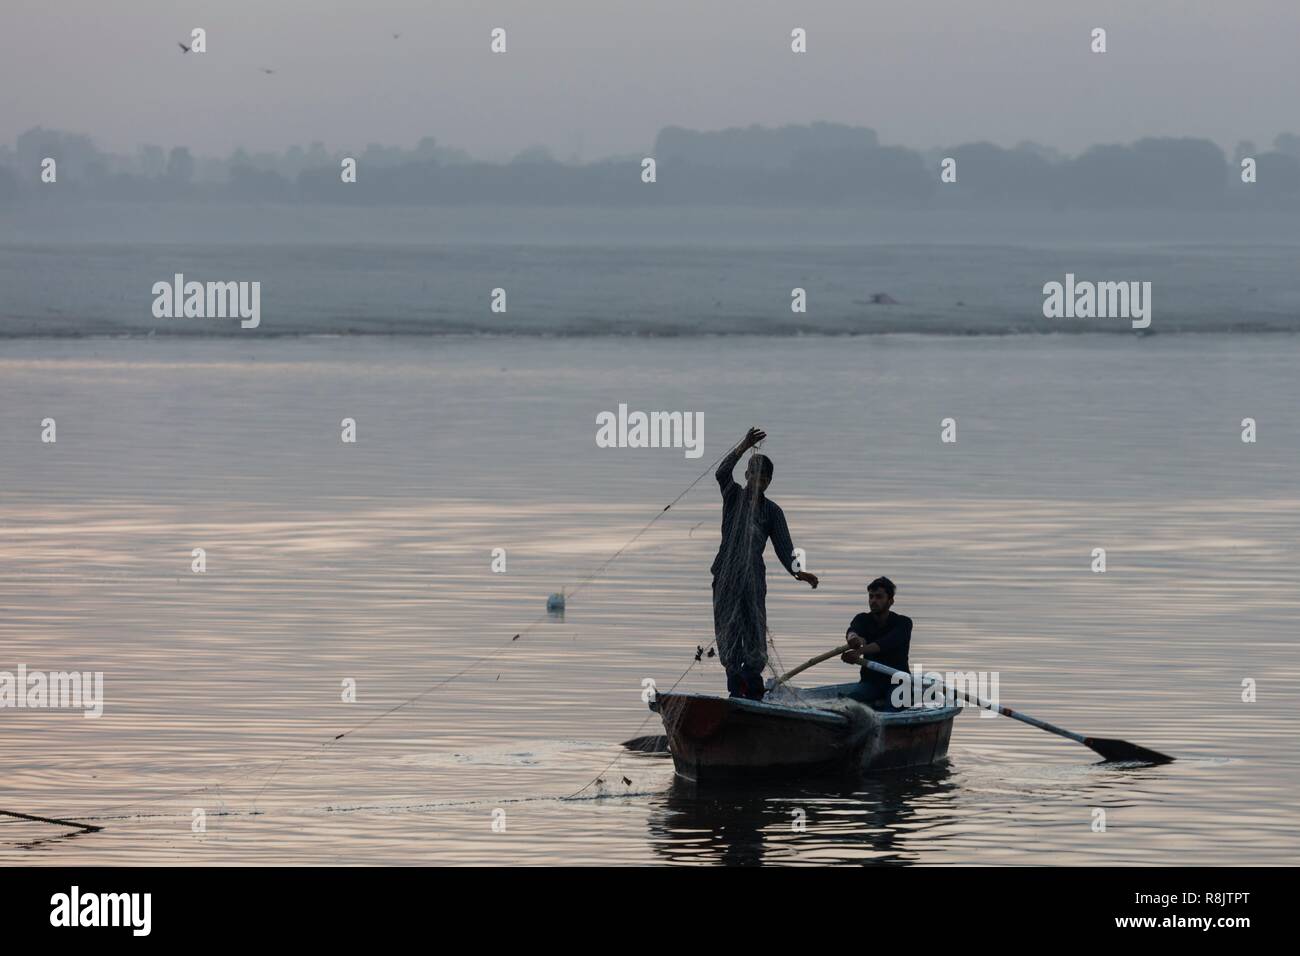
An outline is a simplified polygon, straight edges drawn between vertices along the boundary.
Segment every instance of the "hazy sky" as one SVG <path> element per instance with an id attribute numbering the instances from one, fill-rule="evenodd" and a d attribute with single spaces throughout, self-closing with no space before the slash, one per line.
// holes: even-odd
<path id="1" fill-rule="evenodd" d="M 542 143 L 561 158 L 644 151 L 665 124 L 705 129 L 829 120 L 875 127 L 885 142 L 922 148 L 984 139 L 1006 145 L 1028 138 L 1072 152 L 1093 143 L 1127 141 L 1146 135 L 1208 136 L 1228 149 L 1242 138 L 1268 144 L 1279 131 L 1300 132 L 1300 2 L 1293 0 L 700 0 L 109 0 L 4 0 L 0 21 L 0 143 L 37 124 L 91 134 L 107 150 L 131 152 L 141 142 L 189 146 L 201 154 L 226 155 L 237 146 L 275 149 L 319 139 L 329 147 L 359 148 L 370 142 L 409 146 L 426 134 L 485 158 L 507 158 L 524 147 Z M 195 25 L 208 30 L 208 53 L 183 55 L 177 45 Z M 791 54 L 788 35 L 795 25 L 808 29 L 809 53 Z M 489 53 L 489 30 L 498 25 L 509 31 L 506 55 Z M 1107 28 L 1109 53 L 1089 53 L 1089 32 L 1096 25 Z"/>

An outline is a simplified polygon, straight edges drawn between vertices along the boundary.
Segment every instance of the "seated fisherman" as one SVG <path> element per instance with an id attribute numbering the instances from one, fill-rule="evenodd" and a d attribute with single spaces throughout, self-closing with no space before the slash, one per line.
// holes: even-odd
<path id="1" fill-rule="evenodd" d="M 867 586 L 870 613 L 862 612 L 854 617 L 846 633 L 846 638 L 851 647 L 840 657 L 845 663 L 860 664 L 866 658 L 905 672 L 908 672 L 908 654 L 913 623 L 910 618 L 894 613 L 890 609 L 894 601 L 895 585 L 886 577 L 878 577 Z M 889 709 L 891 693 L 896 685 L 889 675 L 878 673 L 864 666 L 861 670 L 863 699 L 877 709 Z"/>

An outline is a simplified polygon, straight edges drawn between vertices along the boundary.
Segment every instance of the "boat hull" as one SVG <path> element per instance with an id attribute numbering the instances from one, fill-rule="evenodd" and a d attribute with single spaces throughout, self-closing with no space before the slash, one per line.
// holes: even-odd
<path id="1" fill-rule="evenodd" d="M 856 683 L 797 691 L 801 706 L 790 706 L 790 696 L 762 701 L 697 694 L 660 693 L 652 706 L 662 717 L 669 747 L 678 775 L 695 782 L 757 777 L 786 778 L 838 775 L 931 764 L 946 758 L 957 706 L 876 712 L 869 732 L 842 709 L 845 703 L 856 699 L 861 689 Z"/>

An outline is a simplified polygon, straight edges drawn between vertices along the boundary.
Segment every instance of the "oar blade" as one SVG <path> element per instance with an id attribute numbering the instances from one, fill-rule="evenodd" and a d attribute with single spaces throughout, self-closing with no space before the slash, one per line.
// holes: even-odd
<path id="1" fill-rule="evenodd" d="M 648 753 L 665 753 L 669 751 L 666 735 L 651 735 L 631 739 L 623 743 L 624 747 L 630 750 Z"/>
<path id="2" fill-rule="evenodd" d="M 1138 762 L 1152 764 L 1161 764 L 1173 762 L 1174 758 L 1149 749 L 1122 740 L 1102 738 L 1087 738 L 1084 743 L 1108 761 Z"/>

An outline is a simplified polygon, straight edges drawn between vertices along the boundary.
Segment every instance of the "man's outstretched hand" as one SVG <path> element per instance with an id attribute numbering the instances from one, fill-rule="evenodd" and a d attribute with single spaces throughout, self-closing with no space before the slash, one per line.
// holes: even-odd
<path id="1" fill-rule="evenodd" d="M 808 583 L 814 589 L 818 588 L 819 580 L 816 575 L 805 571 L 800 571 L 795 574 L 795 579 Z"/>
<path id="2" fill-rule="evenodd" d="M 752 427 L 746 434 L 740 445 L 740 449 L 742 452 L 757 445 L 766 439 L 767 435 L 764 431 L 756 427 Z"/>

